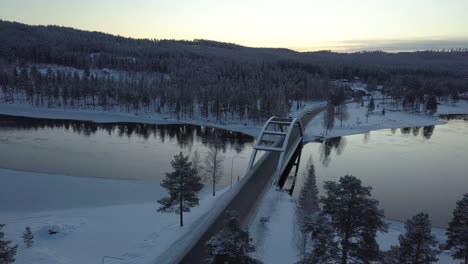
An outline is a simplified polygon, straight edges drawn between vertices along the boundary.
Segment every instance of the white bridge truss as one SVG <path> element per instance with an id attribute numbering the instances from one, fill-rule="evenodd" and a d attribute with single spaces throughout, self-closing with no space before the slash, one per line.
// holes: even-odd
<path id="1" fill-rule="evenodd" d="M 271 117 L 265 124 L 254 146 L 253 151 L 248 166 L 247 172 L 249 172 L 253 167 L 258 151 L 275 152 L 279 152 L 280 154 L 275 173 L 275 177 L 279 177 L 283 173 L 295 152 L 303 140 L 303 130 L 302 125 L 299 119 Z"/>

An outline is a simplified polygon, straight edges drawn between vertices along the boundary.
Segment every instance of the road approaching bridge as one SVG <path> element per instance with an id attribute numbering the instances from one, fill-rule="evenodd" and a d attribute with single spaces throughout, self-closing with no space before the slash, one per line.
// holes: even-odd
<path id="1" fill-rule="evenodd" d="M 312 118 L 325 109 L 324 106 L 310 111 L 303 116 L 300 120 L 272 118 L 266 123 L 256 143 L 251 161 L 249 165 L 249 170 L 244 180 L 246 180 L 242 187 L 208 229 L 203 234 L 189 251 L 182 259 L 179 263 L 196 264 L 205 264 L 208 256 L 206 244 L 208 240 L 222 229 L 226 211 L 234 210 L 238 212 L 242 224 L 247 226 L 253 218 L 257 208 L 264 195 L 274 180 L 277 180 L 286 167 L 289 160 L 296 150 L 298 146 L 297 142 L 302 143 L 302 130 Z M 254 164 L 256 154 L 259 149 L 268 151 Z M 301 130 L 291 131 L 298 125 Z M 276 125 L 278 129 L 272 130 L 273 125 Z"/>

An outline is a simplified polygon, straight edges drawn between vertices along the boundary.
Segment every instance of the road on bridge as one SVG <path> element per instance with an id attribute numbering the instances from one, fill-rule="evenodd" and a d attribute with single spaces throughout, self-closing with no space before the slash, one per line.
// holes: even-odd
<path id="1" fill-rule="evenodd" d="M 264 194 L 270 186 L 271 181 L 276 169 L 279 156 L 279 152 L 268 152 L 262 163 L 255 165 L 255 170 L 244 186 L 232 200 L 223 212 L 213 223 L 210 227 L 199 240 L 185 256 L 180 263 L 189 264 L 206 264 L 206 260 L 208 256 L 206 244 L 208 240 L 222 229 L 226 211 L 234 210 L 238 212 L 240 217 L 241 223 L 245 226 L 249 224 L 255 213 L 256 209 L 261 201 Z M 301 119 L 304 130 L 310 120 L 326 108 L 327 107 L 321 107 L 313 110 L 308 114 L 306 113 Z"/>

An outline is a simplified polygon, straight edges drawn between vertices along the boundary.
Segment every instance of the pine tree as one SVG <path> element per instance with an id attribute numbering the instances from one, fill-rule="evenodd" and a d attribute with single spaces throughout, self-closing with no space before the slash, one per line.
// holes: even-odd
<path id="1" fill-rule="evenodd" d="M 366 114 L 366 124 L 368 121 L 368 119 L 372 112 L 374 111 L 375 107 L 375 103 L 373 97 L 371 97 L 370 101 L 367 107 Z"/>
<path id="2" fill-rule="evenodd" d="M 218 182 L 222 175 L 222 166 L 223 158 L 220 152 L 218 145 L 216 143 L 216 145 L 210 148 L 206 157 L 204 169 L 208 177 L 211 181 L 212 185 L 212 193 L 214 197 L 215 195 L 215 186 L 217 182 Z"/>
<path id="3" fill-rule="evenodd" d="M 32 246 L 34 242 L 34 240 L 33 242 L 34 237 L 29 226 L 27 227 L 26 227 L 25 231 L 22 236 L 24 242 L 28 248 Z"/>
<path id="4" fill-rule="evenodd" d="M 435 237 L 431 232 L 431 225 L 428 214 L 420 213 L 405 222 L 405 227 L 406 231 L 405 234 L 399 236 L 399 246 L 391 249 L 392 252 L 386 253 L 389 255 L 393 255 L 393 258 L 397 258 L 397 263 L 406 264 L 427 264 L 435 262 L 439 259 L 435 256 L 439 255 L 438 244 Z"/>
<path id="5" fill-rule="evenodd" d="M 465 194 L 463 198 L 457 202 L 457 205 L 453 213 L 453 217 L 449 224 L 447 231 L 448 240 L 447 243 L 447 249 L 453 250 L 453 257 L 456 259 L 464 259 L 464 264 L 468 264 L 468 194 Z"/>
<path id="6" fill-rule="evenodd" d="M 330 103 L 328 103 L 323 119 L 323 126 L 324 124 L 326 134 L 332 129 L 333 129 L 335 122 L 335 107 Z"/>
<path id="7" fill-rule="evenodd" d="M 297 264 L 319 264 L 338 263 L 340 259 L 339 259 L 338 255 L 339 249 L 338 244 L 335 239 L 336 235 L 335 230 L 331 223 L 329 217 L 325 214 L 321 213 L 314 216 L 308 218 L 306 222 L 304 227 L 304 231 L 311 234 L 311 237 L 314 242 L 312 250 L 305 255 L 305 257 Z"/>
<path id="8" fill-rule="evenodd" d="M 157 211 L 164 212 L 178 212 L 180 216 L 180 226 L 183 226 L 183 212 L 190 212 L 190 208 L 197 206 L 199 202 L 198 193 L 204 186 L 201 182 L 201 178 L 196 175 L 196 171 L 192 168 L 192 163 L 188 161 L 189 156 L 184 156 L 181 151 L 179 154 L 174 156 L 174 160 L 170 162 L 172 167 L 173 167 L 174 171 L 170 173 L 166 173 L 166 177 L 161 184 L 161 186 L 167 189 L 169 193 L 169 197 L 163 198 L 157 201 L 162 205 Z"/>
<path id="9" fill-rule="evenodd" d="M 261 263 L 261 262 L 249 256 L 248 254 L 255 251 L 255 247 L 250 243 L 251 239 L 248 231 L 242 228 L 238 216 L 237 212 L 231 211 L 227 211 L 223 229 L 216 235 L 207 242 L 208 251 L 210 256 L 209 263 L 217 264 L 218 263 L 223 264 L 227 263 L 232 264 L 242 263 L 247 264 Z"/>
<path id="10" fill-rule="evenodd" d="M 430 96 L 428 100 L 426 105 L 426 109 L 428 110 L 431 115 L 437 112 L 437 108 L 438 108 L 437 104 L 437 100 L 436 96 L 432 95 L 433 96 Z"/>
<path id="11" fill-rule="evenodd" d="M 10 246 L 11 242 L 12 241 L 4 240 L 5 233 L 1 231 L 5 225 L 1 224 L 0 225 L 0 264 L 6 264 L 13 263 L 15 260 L 14 256 L 15 258 L 17 247 L 17 245 L 13 246 Z"/>
<path id="12" fill-rule="evenodd" d="M 352 257 L 354 259 L 359 258 L 364 264 L 377 259 L 378 255 L 378 246 L 375 240 L 377 231 L 387 231 L 387 226 L 383 219 L 384 215 L 383 210 L 378 209 L 378 201 L 371 198 L 371 187 L 366 187 L 362 186 L 361 181 L 352 175 L 347 175 L 341 177 L 338 183 L 330 181 L 325 182 L 324 187 L 327 196 L 320 198 L 323 205 L 322 211 L 330 216 L 331 222 L 337 236 L 336 238 L 340 245 L 340 263 L 347 264 Z M 368 249 L 372 249 L 372 252 L 362 253 Z"/>

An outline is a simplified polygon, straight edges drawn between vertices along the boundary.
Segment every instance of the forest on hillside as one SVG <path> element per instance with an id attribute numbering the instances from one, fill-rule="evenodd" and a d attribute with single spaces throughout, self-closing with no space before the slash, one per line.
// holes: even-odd
<path id="1" fill-rule="evenodd" d="M 468 91 L 468 49 L 389 53 L 375 51 L 352 53 L 336 53 L 328 51 L 312 52 L 298 52 L 286 49 L 253 48 L 227 43 L 205 40 L 182 41 L 178 40 L 134 39 L 56 26 L 33 26 L 0 20 L 0 103 L 27 102 L 34 106 L 74 108 L 89 108 L 107 111 L 120 111 L 170 114 L 182 119 L 198 117 L 220 121 L 235 118 L 242 120 L 263 120 L 273 115 L 285 116 L 292 107 L 298 107 L 306 100 L 328 99 L 338 88 L 334 80 L 358 78 L 372 89 L 382 84 L 384 93 L 398 102 L 415 103 L 430 95 L 440 98 Z"/>

